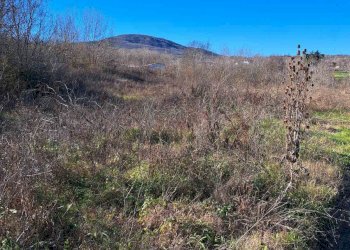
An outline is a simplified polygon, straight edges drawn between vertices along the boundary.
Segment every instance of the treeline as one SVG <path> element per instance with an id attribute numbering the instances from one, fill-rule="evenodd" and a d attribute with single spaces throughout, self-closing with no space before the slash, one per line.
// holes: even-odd
<path id="1" fill-rule="evenodd" d="M 22 96 L 24 93 L 27 97 L 29 92 L 32 97 L 39 93 L 41 89 L 47 86 L 59 88 L 58 83 L 63 81 L 64 76 L 73 68 L 85 67 L 89 65 L 93 65 L 98 59 L 94 48 L 102 45 L 98 43 L 81 43 L 89 41 L 97 41 L 103 38 L 107 34 L 108 28 L 107 22 L 101 14 L 93 10 L 86 10 L 78 14 L 69 14 L 62 16 L 53 17 L 49 12 L 47 6 L 43 0 L 0 0 L 0 96 L 9 98 Z"/>

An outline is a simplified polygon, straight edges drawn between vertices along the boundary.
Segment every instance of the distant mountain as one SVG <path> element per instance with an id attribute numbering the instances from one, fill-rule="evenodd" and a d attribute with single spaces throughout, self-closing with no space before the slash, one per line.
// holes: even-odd
<path id="1" fill-rule="evenodd" d="M 184 46 L 166 39 L 151 36 L 134 34 L 129 34 L 127 35 L 121 35 L 104 39 L 102 42 L 107 42 L 111 46 L 116 48 L 129 49 L 147 49 L 158 52 L 163 53 L 167 53 L 175 55 L 182 55 L 188 51 L 198 51 L 211 56 L 216 56 L 218 55 L 207 50 Z"/>

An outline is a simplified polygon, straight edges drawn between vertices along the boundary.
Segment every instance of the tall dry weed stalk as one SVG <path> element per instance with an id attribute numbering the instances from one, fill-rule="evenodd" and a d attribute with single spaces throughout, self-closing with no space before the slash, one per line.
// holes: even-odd
<path id="1" fill-rule="evenodd" d="M 312 71 L 310 69 L 310 65 L 308 61 L 306 49 L 301 53 L 300 48 L 300 44 L 298 47 L 297 56 L 291 57 L 291 61 L 289 63 L 289 75 L 288 84 L 285 91 L 286 97 L 284 103 L 285 115 L 285 119 L 284 121 L 287 129 L 286 140 L 286 149 L 287 153 L 285 157 L 289 162 L 294 163 L 298 161 L 300 150 L 300 144 L 302 139 L 303 131 L 310 126 L 307 123 L 309 115 L 307 111 L 307 105 L 312 98 L 309 94 L 310 87 L 314 86 L 311 82 Z"/>

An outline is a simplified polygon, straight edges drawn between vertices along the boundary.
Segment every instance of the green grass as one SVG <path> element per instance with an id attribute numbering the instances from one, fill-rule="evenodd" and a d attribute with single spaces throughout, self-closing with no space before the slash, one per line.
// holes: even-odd
<path id="1" fill-rule="evenodd" d="M 336 123 L 334 122 L 341 123 L 350 123 L 350 112 L 348 112 L 340 110 L 336 110 L 334 111 L 330 111 L 314 112 L 313 116 L 316 120 L 320 120 L 329 123 Z"/>
<path id="2" fill-rule="evenodd" d="M 350 72 L 344 71 L 335 71 L 333 74 L 333 75 L 335 78 L 335 79 L 339 80 L 350 77 Z"/>
<path id="3" fill-rule="evenodd" d="M 260 143 L 261 141 L 261 150 L 264 150 L 265 155 L 272 155 L 276 157 L 280 157 L 281 154 L 285 144 L 285 138 L 286 130 L 283 121 L 273 118 L 269 118 L 267 119 L 263 119 L 258 125 L 258 129 L 261 136 Z"/>
<path id="4" fill-rule="evenodd" d="M 348 128 L 341 128 L 343 129 L 339 129 L 336 133 L 331 135 L 330 138 L 339 145 L 345 146 L 349 146 L 350 144 L 350 129 Z"/>
<path id="5" fill-rule="evenodd" d="M 350 165 L 350 114 L 346 112 L 336 111 L 328 111 L 326 112 L 317 112 L 314 114 L 314 118 L 322 123 L 316 123 L 312 128 L 309 134 L 308 140 L 306 141 L 305 150 L 302 155 L 307 158 L 318 159 L 326 159 L 337 164 L 344 166 Z"/>

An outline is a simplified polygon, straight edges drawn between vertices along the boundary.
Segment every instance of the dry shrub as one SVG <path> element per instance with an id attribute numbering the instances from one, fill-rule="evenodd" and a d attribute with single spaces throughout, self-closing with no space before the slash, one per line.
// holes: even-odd
<path id="1" fill-rule="evenodd" d="M 316 86 L 313 92 L 313 96 L 314 98 L 311 104 L 311 108 L 314 110 L 318 111 L 327 110 L 349 110 L 350 108 L 350 91 L 346 88 L 336 87 Z"/>

